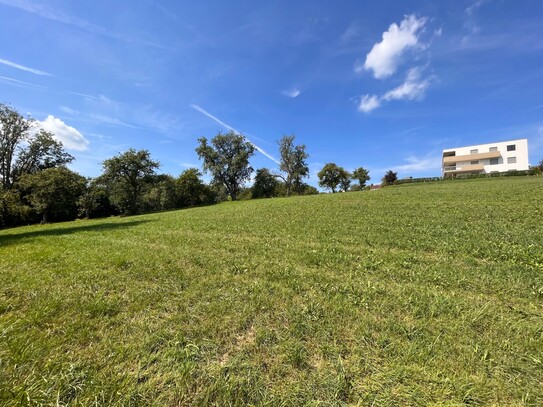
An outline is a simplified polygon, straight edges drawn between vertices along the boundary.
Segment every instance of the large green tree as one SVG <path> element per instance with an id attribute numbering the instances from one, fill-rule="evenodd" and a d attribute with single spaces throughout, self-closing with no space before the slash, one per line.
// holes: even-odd
<path id="1" fill-rule="evenodd" d="M 55 167 L 32 173 L 23 174 L 19 180 L 20 187 L 27 191 L 26 198 L 34 210 L 42 216 L 42 222 L 47 223 L 51 215 L 58 219 L 66 220 L 75 218 L 77 215 L 78 199 L 85 190 L 86 181 L 84 177 L 72 171 L 65 167 Z"/>
<path id="2" fill-rule="evenodd" d="M 309 175 L 309 168 L 306 161 L 309 156 L 306 151 L 305 145 L 294 145 L 295 135 L 287 136 L 285 135 L 278 141 L 280 157 L 280 162 L 279 169 L 285 174 L 278 174 L 276 175 L 284 181 L 286 188 L 287 196 L 291 195 L 292 190 L 301 194 L 304 188 L 303 178 L 308 177 Z"/>
<path id="3" fill-rule="evenodd" d="M 261 168 L 256 171 L 255 180 L 252 189 L 252 198 L 269 198 L 273 197 L 277 195 L 277 188 L 279 183 L 269 170 L 265 168 Z"/>
<path id="4" fill-rule="evenodd" d="M 31 130 L 33 126 L 33 120 L 24 117 L 11 107 L 0 103 L 0 180 L 2 185 L 2 189 L 7 190 L 11 188 L 14 180 L 12 175 L 13 165 L 16 159 L 18 148 L 29 139 Z"/>
<path id="5" fill-rule="evenodd" d="M 359 167 L 354 170 L 352 174 L 352 178 L 357 181 L 358 181 L 359 185 L 359 188 L 362 189 L 366 186 L 366 182 L 370 180 L 371 179 L 369 175 L 369 170 L 366 169 L 362 167 Z"/>
<path id="6" fill-rule="evenodd" d="M 142 206 L 141 198 L 146 187 L 149 186 L 151 178 L 160 165 L 157 161 L 152 160 L 150 152 L 146 150 L 141 150 L 129 149 L 128 151 L 108 159 L 103 162 L 103 173 L 101 177 L 108 187 L 112 202 L 125 214 L 135 214 L 139 212 Z"/>
<path id="7" fill-rule="evenodd" d="M 243 183 L 249 179 L 253 170 L 249 163 L 249 159 L 254 153 L 255 147 L 242 136 L 232 131 L 225 134 L 219 132 L 212 140 L 210 145 L 205 137 L 199 139 L 199 145 L 196 149 L 199 158 L 203 160 L 203 170 L 212 174 L 213 182 L 224 186 L 233 201 L 235 201 L 241 191 Z"/>
<path id="8" fill-rule="evenodd" d="M 340 185 L 342 178 L 344 169 L 338 166 L 334 163 L 327 163 L 321 170 L 318 174 L 319 180 L 319 186 L 324 188 L 329 189 L 334 193 L 336 192 L 336 188 Z"/>

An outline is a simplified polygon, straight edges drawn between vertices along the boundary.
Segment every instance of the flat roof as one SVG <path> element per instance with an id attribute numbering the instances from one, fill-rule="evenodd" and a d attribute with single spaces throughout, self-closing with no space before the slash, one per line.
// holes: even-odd
<path id="1" fill-rule="evenodd" d="M 443 152 L 454 150 L 461 148 L 477 147 L 482 146 L 493 145 L 499 143 L 504 143 L 511 142 L 528 140 L 527 138 L 523 138 L 521 139 L 517 139 L 500 141 L 496 141 L 488 143 L 480 144 L 469 145 L 465 146 L 461 146 L 450 148 L 444 149 Z"/>

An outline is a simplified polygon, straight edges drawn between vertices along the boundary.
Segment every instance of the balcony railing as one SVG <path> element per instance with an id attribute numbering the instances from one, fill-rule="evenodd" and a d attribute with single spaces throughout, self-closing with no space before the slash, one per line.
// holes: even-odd
<path id="1" fill-rule="evenodd" d="M 457 166 L 447 166 L 443 167 L 443 172 L 446 173 L 458 173 L 471 172 L 475 172 L 484 170 L 484 165 L 482 164 L 478 164 L 474 165 L 465 165 L 461 167 Z"/>
<path id="2" fill-rule="evenodd" d="M 465 162 L 481 160 L 501 157 L 501 153 L 498 151 L 493 151 L 491 152 L 465 155 L 453 156 L 449 156 L 443 157 L 443 165 L 453 165 L 459 162 Z"/>

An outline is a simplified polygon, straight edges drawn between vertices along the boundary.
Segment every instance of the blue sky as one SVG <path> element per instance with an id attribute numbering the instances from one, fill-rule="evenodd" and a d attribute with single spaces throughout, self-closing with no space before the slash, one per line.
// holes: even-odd
<path id="1" fill-rule="evenodd" d="M 188 166 L 201 166 L 194 151 L 199 137 L 211 138 L 219 131 L 227 131 L 226 125 L 244 133 L 260 150 L 251 161 L 254 168 L 276 168 L 277 140 L 284 134 L 295 134 L 297 142 L 305 144 L 310 155 L 311 184 L 316 185 L 316 174 L 325 163 L 334 162 L 350 170 L 360 166 L 369 167 L 373 182 L 378 182 L 386 170 L 395 169 L 401 177 L 440 176 L 440 155 L 443 148 L 528 137 L 531 164 L 543 158 L 543 2 L 539 0 L 393 1 L 278 1 L 274 2 L 224 1 L 179 2 L 160 0 L 134 1 L 0 0 L 0 100 L 39 120 L 45 128 L 54 132 L 76 158 L 72 168 L 88 177 L 100 174 L 102 161 L 131 147 L 148 149 L 161 164 L 161 171 L 176 176 Z"/>

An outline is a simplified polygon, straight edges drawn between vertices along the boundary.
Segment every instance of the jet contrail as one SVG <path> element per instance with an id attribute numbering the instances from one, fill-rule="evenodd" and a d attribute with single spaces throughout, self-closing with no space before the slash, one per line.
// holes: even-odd
<path id="1" fill-rule="evenodd" d="M 276 163 L 276 164 L 280 165 L 280 162 L 261 148 L 251 141 L 244 135 L 240 132 L 211 114 L 199 106 L 194 104 L 192 104 L 189 106 L 206 116 L 228 129 L 239 135 L 243 135 L 256 149 L 258 151 L 265 156 Z"/>

